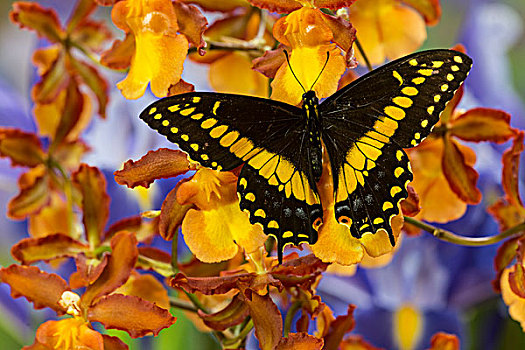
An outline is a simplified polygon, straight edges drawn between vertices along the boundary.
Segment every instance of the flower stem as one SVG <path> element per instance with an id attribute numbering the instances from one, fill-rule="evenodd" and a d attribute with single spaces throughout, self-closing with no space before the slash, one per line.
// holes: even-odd
<path id="1" fill-rule="evenodd" d="M 358 49 L 364 60 L 368 70 L 372 72 L 373 68 L 366 54 L 357 37 L 356 36 L 355 43 Z"/>
<path id="2" fill-rule="evenodd" d="M 459 235 L 450 231 L 438 228 L 410 217 L 405 216 L 404 218 L 406 222 L 423 230 L 430 233 L 438 239 L 454 244 L 468 246 L 484 246 L 494 244 L 523 231 L 525 231 L 525 221 L 496 235 L 489 235 L 481 237 L 468 237 Z"/>
<path id="3" fill-rule="evenodd" d="M 200 302 L 195 294 L 190 293 L 183 290 L 183 291 L 190 300 L 195 306 L 198 309 L 202 311 L 207 314 L 211 313 L 210 312 L 204 305 Z"/>
<path id="4" fill-rule="evenodd" d="M 284 337 L 287 337 L 290 332 L 292 326 L 292 322 L 294 317 L 297 312 L 301 307 L 302 303 L 301 301 L 295 301 L 290 307 L 286 315 L 284 323 Z"/>
<path id="5" fill-rule="evenodd" d="M 176 298 L 172 297 L 169 298 L 170 304 L 170 306 L 173 307 L 189 311 L 194 312 L 196 313 L 198 309 L 190 302 Z"/>

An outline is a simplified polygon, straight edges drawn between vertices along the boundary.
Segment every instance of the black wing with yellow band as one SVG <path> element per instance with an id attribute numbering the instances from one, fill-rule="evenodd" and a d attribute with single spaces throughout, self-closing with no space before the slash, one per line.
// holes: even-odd
<path id="1" fill-rule="evenodd" d="M 358 79 L 324 101 L 319 108 L 322 118 L 323 140 L 330 158 L 334 182 L 336 219 L 341 223 L 348 225 L 354 237 L 359 238 L 368 233 L 374 234 L 380 229 L 386 230 L 393 245 L 394 241 L 390 224 L 391 218 L 399 213 L 398 202 L 407 197 L 406 186 L 413 179 L 407 156 L 402 148 L 415 147 L 429 134 L 445 107 L 468 74 L 472 63 L 469 57 L 459 52 L 448 50 L 430 50 L 407 56 L 383 66 Z"/>
<path id="2" fill-rule="evenodd" d="M 305 140 L 307 133 L 301 108 L 283 103 L 249 96 L 200 92 L 196 92 L 173 96 L 157 101 L 142 112 L 140 117 L 151 127 L 167 137 L 171 142 L 175 143 L 194 160 L 207 167 L 219 170 L 231 170 L 244 164 L 239 177 L 238 188 L 241 209 L 249 211 L 251 223 L 262 223 L 265 232 L 276 236 L 280 255 L 285 244 L 306 241 L 312 243 L 317 240 L 317 229 L 322 219 L 322 210 L 315 183 L 311 175 L 311 166 L 308 160 L 308 144 Z"/>

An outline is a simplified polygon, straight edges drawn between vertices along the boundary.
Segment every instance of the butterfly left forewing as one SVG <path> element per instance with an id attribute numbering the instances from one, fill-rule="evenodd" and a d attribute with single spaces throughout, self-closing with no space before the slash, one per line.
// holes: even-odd
<path id="1" fill-rule="evenodd" d="M 407 196 L 406 186 L 413 179 L 407 156 L 403 149 L 416 146 L 429 134 L 445 107 L 468 74 L 472 61 L 468 56 L 452 50 L 430 50 L 407 56 L 381 67 L 358 79 L 323 102 L 320 107 L 323 119 L 323 140 L 331 161 L 335 192 L 335 213 L 339 222 L 349 225 L 353 236 L 359 238 L 368 233 L 374 234 L 382 228 L 389 234 L 390 242 L 395 243 L 389 220 L 399 213 L 398 203 Z"/>

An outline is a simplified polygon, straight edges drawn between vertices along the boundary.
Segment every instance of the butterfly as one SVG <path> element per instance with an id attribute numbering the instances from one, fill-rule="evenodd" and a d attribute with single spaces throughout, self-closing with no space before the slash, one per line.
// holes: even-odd
<path id="1" fill-rule="evenodd" d="M 395 242 L 390 219 L 399 214 L 398 203 L 407 197 L 406 185 L 413 179 L 407 155 L 403 149 L 417 146 L 431 131 L 445 107 L 467 76 L 473 61 L 465 54 L 451 50 L 429 50 L 408 55 L 380 67 L 357 79 L 320 103 L 314 91 L 304 92 L 301 108 L 278 101 L 241 95 L 206 92 L 191 92 L 164 98 L 148 106 L 140 116 L 149 126 L 165 136 L 203 166 L 218 170 L 227 171 L 241 166 L 237 187 L 241 209 L 249 212 L 251 224 L 261 223 L 265 233 L 276 237 L 280 262 L 285 245 L 306 242 L 313 245 L 317 240 L 319 229 L 323 222 L 323 210 L 316 185 L 322 174 L 323 146 L 329 157 L 334 185 L 335 217 L 340 224 L 348 226 L 350 234 L 357 239 L 385 230 L 393 247 Z"/>

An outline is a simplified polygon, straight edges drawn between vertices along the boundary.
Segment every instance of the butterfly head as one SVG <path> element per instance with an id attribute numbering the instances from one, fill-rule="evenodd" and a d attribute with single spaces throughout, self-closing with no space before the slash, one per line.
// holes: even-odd
<path id="1" fill-rule="evenodd" d="M 319 101 L 316 95 L 315 91 L 311 90 L 306 92 L 302 95 L 302 98 L 303 106 L 307 106 L 305 105 L 312 106 L 317 106 L 319 103 Z"/>

